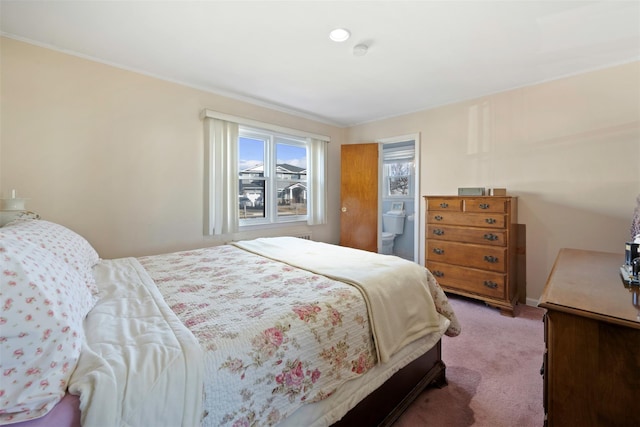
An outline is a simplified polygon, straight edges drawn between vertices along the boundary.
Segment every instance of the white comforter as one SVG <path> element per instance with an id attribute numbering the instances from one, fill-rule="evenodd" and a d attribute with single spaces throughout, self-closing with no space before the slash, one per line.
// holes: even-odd
<path id="1" fill-rule="evenodd" d="M 201 350 L 198 342 L 169 308 L 142 266 L 133 258 L 122 259 L 101 261 L 94 269 L 101 295 L 100 300 L 85 320 L 86 341 L 77 367 L 71 379 L 69 389 L 71 393 L 80 395 L 83 427 L 126 426 L 199 426 L 201 416 L 203 371 Z"/>

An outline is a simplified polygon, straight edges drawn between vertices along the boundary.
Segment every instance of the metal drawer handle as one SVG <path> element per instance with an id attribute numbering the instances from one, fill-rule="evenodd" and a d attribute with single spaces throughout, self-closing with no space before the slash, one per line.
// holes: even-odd
<path id="1" fill-rule="evenodd" d="M 495 241 L 499 239 L 499 236 L 491 233 L 490 233 L 483 235 L 484 239 L 491 241 Z"/>
<path id="2" fill-rule="evenodd" d="M 448 203 L 447 203 L 444 202 L 440 204 L 440 207 L 443 208 L 448 208 Z"/>
<path id="3" fill-rule="evenodd" d="M 484 260 L 490 263 L 495 263 L 499 262 L 499 260 L 498 258 L 493 256 L 485 255 L 484 258 Z"/>
<path id="4" fill-rule="evenodd" d="M 435 277 L 444 277 L 444 272 L 437 270 L 432 272 Z"/>
<path id="5" fill-rule="evenodd" d="M 498 286 L 498 284 L 492 281 L 485 281 L 483 282 L 484 286 L 485 286 L 492 289 L 496 289 Z"/>
<path id="6" fill-rule="evenodd" d="M 435 220 L 440 221 L 444 218 L 443 217 L 439 215 L 437 215 L 433 218 L 435 218 Z"/>
<path id="7" fill-rule="evenodd" d="M 486 223 L 491 224 L 495 224 L 497 222 L 496 219 L 492 218 L 486 218 L 485 221 Z"/>
<path id="8" fill-rule="evenodd" d="M 482 203 L 478 206 L 482 209 L 489 209 L 490 205 L 487 203 Z"/>
<path id="9" fill-rule="evenodd" d="M 435 248 L 434 247 L 433 252 L 436 254 L 440 255 L 444 254 L 444 249 L 439 248 Z"/>
<path id="10" fill-rule="evenodd" d="M 445 231 L 441 229 L 434 229 L 433 232 L 433 234 L 440 236 L 444 235 L 445 233 Z"/>

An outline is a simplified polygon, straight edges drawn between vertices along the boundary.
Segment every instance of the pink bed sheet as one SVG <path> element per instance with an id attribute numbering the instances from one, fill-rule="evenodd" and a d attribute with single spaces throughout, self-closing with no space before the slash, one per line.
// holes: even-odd
<path id="1" fill-rule="evenodd" d="M 67 393 L 55 407 L 48 413 L 44 416 L 39 418 L 15 424 L 11 424 L 11 426 L 20 427 L 81 427 L 80 417 L 81 415 L 79 407 L 79 397 L 71 394 Z"/>

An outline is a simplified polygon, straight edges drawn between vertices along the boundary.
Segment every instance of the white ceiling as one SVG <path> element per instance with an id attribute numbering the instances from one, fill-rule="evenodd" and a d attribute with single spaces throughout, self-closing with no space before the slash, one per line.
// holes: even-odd
<path id="1" fill-rule="evenodd" d="M 341 126 L 346 126 L 399 115 L 595 69 L 640 59 L 640 1 L 480 1 L 59 1 L 0 1 L 0 30 L 4 35 L 183 84 Z M 353 37 L 343 43 L 331 42 L 327 36 L 330 30 L 337 27 L 349 28 Z M 361 42 L 370 46 L 366 56 L 353 56 L 353 47 Z"/>

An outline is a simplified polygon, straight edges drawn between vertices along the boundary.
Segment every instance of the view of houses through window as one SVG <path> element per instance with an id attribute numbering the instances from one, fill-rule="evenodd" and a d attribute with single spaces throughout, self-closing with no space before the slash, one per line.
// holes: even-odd
<path id="1" fill-rule="evenodd" d="M 307 211 L 307 147 L 305 139 L 254 129 L 240 127 L 238 140 L 239 166 L 239 182 L 238 203 L 241 225 L 306 219 Z"/>

